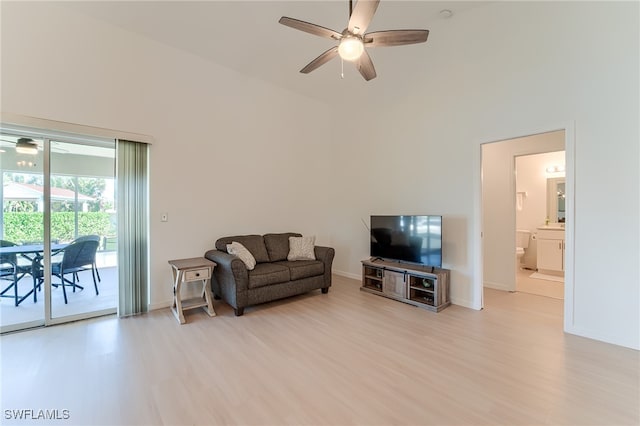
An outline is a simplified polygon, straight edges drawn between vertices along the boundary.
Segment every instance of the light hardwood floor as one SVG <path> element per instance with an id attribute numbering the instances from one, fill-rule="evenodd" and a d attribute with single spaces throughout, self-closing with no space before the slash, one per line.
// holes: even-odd
<path id="1" fill-rule="evenodd" d="M 334 284 L 327 296 L 317 292 L 247 309 L 243 317 L 234 317 L 232 309 L 220 301 L 215 301 L 216 317 L 211 318 L 201 311 L 191 312 L 181 327 L 168 309 L 126 319 L 109 317 L 1 336 L 2 424 L 153 425 L 195 424 L 342 425 L 432 424 L 443 425 L 485 424 L 528 425 L 639 425 L 639 352 L 562 333 L 562 301 L 533 295 L 485 290 L 486 308 L 481 312 L 452 305 L 438 314 L 359 291 L 359 282 L 334 275 Z M 69 410 L 69 419 L 47 422 L 7 420 L 7 409 L 48 409 Z"/>
<path id="2" fill-rule="evenodd" d="M 534 271 L 523 269 L 519 269 L 516 273 L 516 290 L 520 292 L 555 298 L 556 299 L 564 299 L 564 283 L 560 282 L 533 278 L 531 276 Z"/>

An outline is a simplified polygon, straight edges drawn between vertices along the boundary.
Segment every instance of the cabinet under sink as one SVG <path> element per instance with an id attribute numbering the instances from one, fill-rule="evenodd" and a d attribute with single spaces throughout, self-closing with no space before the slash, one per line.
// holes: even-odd
<path id="1" fill-rule="evenodd" d="M 564 228 L 549 226 L 540 226 L 537 232 L 537 268 L 539 272 L 560 275 L 564 273 L 565 234 Z"/>

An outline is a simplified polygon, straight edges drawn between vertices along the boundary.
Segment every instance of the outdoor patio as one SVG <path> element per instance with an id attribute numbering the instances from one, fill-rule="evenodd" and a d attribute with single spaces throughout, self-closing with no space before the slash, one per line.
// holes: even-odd
<path id="1" fill-rule="evenodd" d="M 68 302 L 65 306 L 62 287 L 52 287 L 52 318 L 79 314 L 113 308 L 117 307 L 118 299 L 118 273 L 116 252 L 97 252 L 96 261 L 101 280 L 98 284 L 99 295 L 96 296 L 93 281 L 90 270 L 80 272 L 78 284 L 84 287 L 84 289 L 73 292 L 71 287 L 66 287 Z M 40 320 L 44 317 L 44 289 L 37 293 L 37 303 L 33 302 L 32 296 L 26 299 L 16 307 L 13 298 L 4 297 L 0 298 L 0 326 L 4 326 Z M 26 275 L 19 282 L 20 293 L 25 294 L 33 285 L 32 275 Z M 11 283 L 5 280 L 1 280 L 2 290 Z M 57 277 L 53 277 L 53 284 L 60 282 Z"/>

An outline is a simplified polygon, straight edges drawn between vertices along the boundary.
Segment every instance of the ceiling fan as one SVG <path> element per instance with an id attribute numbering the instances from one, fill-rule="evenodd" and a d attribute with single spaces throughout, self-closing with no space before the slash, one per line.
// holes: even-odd
<path id="1" fill-rule="evenodd" d="M 5 152 L 3 148 L 9 148 L 7 149 L 15 148 L 17 154 L 21 154 L 34 155 L 38 154 L 38 151 L 42 151 L 43 148 L 41 144 L 36 143 L 33 139 L 20 137 L 21 138 L 12 138 L 16 140 L 0 139 L 0 152 Z M 68 153 L 68 150 L 60 147 L 58 142 L 51 141 L 51 151 L 61 153 Z M 10 138 L 12 137 L 3 135 L 5 137 Z"/>
<path id="2" fill-rule="evenodd" d="M 421 43 L 426 42 L 429 32 L 428 30 L 390 30 L 365 33 L 378 7 L 379 0 L 358 0 L 353 7 L 353 1 L 349 0 L 349 19 L 347 27 L 341 33 L 318 25 L 287 17 L 281 17 L 279 23 L 292 28 L 325 38 L 329 38 L 338 41 L 338 45 L 331 48 L 320 55 L 299 71 L 306 74 L 311 72 L 335 57 L 339 55 L 343 60 L 354 62 L 361 75 L 368 81 L 376 77 L 376 72 L 372 61 L 365 47 L 385 47 Z"/>

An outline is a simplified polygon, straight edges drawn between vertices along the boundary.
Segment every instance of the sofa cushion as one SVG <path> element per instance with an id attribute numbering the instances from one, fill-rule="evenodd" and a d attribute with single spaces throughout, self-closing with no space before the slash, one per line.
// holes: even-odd
<path id="1" fill-rule="evenodd" d="M 314 250 L 315 242 L 315 235 L 310 237 L 289 237 L 289 252 L 287 256 L 287 260 L 291 261 L 304 260 L 315 260 L 315 254 Z"/>
<path id="2" fill-rule="evenodd" d="M 264 235 L 264 240 L 269 257 L 272 262 L 286 260 L 289 252 L 289 237 L 301 237 L 301 234 L 295 233 L 273 233 Z"/>
<path id="3" fill-rule="evenodd" d="M 243 245 L 254 257 L 257 263 L 269 262 L 269 258 L 263 238 L 261 235 L 244 235 L 240 236 L 224 237 L 217 240 L 215 244 L 216 249 L 227 252 L 227 245 L 235 241 Z"/>
<path id="4" fill-rule="evenodd" d="M 290 280 L 296 280 L 316 276 L 324 274 L 324 266 L 323 262 L 316 260 L 301 260 L 297 261 L 288 261 L 276 262 L 275 264 L 283 266 L 289 268 L 290 274 Z"/>
<path id="5" fill-rule="evenodd" d="M 249 279 L 248 288 L 254 288 L 261 287 L 279 283 L 288 282 L 290 279 L 290 274 L 289 270 L 286 266 L 273 263 L 264 263 L 256 265 L 255 270 L 249 271 Z"/>
<path id="6" fill-rule="evenodd" d="M 248 270 L 254 270 L 256 263 L 255 259 L 251 253 L 241 244 L 237 242 L 232 243 L 227 245 L 227 252 L 232 255 L 239 257 L 244 263 Z"/>

